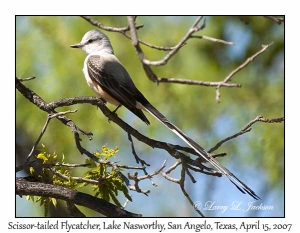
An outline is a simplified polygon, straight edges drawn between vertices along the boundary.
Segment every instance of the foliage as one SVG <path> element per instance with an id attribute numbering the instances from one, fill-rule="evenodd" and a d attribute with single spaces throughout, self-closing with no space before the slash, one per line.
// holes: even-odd
<path id="1" fill-rule="evenodd" d="M 70 189 L 75 190 L 88 186 L 90 186 L 96 197 L 99 197 L 107 201 L 112 201 L 117 205 L 121 207 L 121 203 L 116 198 L 121 191 L 128 200 L 132 201 L 127 188 L 122 178 L 117 171 L 112 170 L 112 168 L 108 168 L 106 164 L 96 163 L 91 159 L 86 159 L 86 163 L 82 166 L 90 168 L 81 178 L 76 177 L 74 178 L 71 173 L 71 168 L 75 167 L 65 162 L 65 156 L 62 154 L 62 160 L 58 163 L 56 152 L 49 153 L 45 145 L 42 144 L 42 151 L 35 157 L 40 160 L 41 160 L 43 165 L 40 173 L 37 173 L 33 167 L 30 167 L 30 173 L 40 182 L 62 186 Z M 26 199 L 31 200 L 35 203 L 40 202 L 40 206 L 44 205 L 44 216 L 48 216 L 48 205 L 52 203 L 55 208 L 57 204 L 56 198 L 48 197 L 43 197 L 39 196 L 35 200 L 34 196 L 28 195 Z M 107 146 L 103 146 L 101 152 L 98 151 L 93 154 L 99 158 L 99 159 L 108 160 L 118 152 L 118 148 L 112 149 L 107 148 Z M 90 183 L 93 181 L 98 181 L 97 185 Z"/>
<path id="2" fill-rule="evenodd" d="M 122 178 L 117 171 L 113 170 L 112 168 L 108 168 L 107 165 L 99 163 L 96 164 L 93 160 L 89 158 L 90 159 L 86 159 L 86 164 L 88 164 L 91 169 L 84 174 L 83 178 L 95 180 L 99 182 L 97 185 L 93 185 L 91 186 L 94 192 L 95 192 L 95 196 L 99 197 L 107 201 L 113 200 L 113 202 L 119 206 L 122 206 L 118 200 L 116 196 L 118 196 L 118 191 L 122 191 L 126 198 L 132 201 L 131 197 L 129 195 L 128 190 Z M 98 158 L 102 158 L 105 160 L 109 160 L 109 158 L 115 155 L 118 151 L 118 149 L 109 149 L 105 146 L 102 147 L 102 152 L 97 151 L 95 154 Z M 77 187 L 81 188 L 86 186 L 89 185 L 86 181 L 81 184 Z M 110 171 L 107 170 L 110 169 Z"/>

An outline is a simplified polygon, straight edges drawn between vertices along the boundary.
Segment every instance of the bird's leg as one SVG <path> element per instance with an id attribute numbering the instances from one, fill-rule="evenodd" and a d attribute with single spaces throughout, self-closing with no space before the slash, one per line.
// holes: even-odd
<path id="1" fill-rule="evenodd" d="M 114 111 L 112 111 L 112 113 L 116 113 L 116 112 L 122 105 L 120 103 Z"/>
<path id="2" fill-rule="evenodd" d="M 117 116 L 116 111 L 123 105 L 119 104 L 115 110 L 110 113 L 112 114 L 116 114 Z M 108 122 L 110 122 L 110 119 L 108 119 Z"/>

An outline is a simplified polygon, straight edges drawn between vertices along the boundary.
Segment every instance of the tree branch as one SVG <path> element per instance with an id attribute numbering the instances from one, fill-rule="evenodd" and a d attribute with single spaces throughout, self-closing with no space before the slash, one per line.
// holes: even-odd
<path id="1" fill-rule="evenodd" d="M 93 210 L 102 214 L 109 217 L 141 217 L 141 214 L 132 213 L 122 209 L 104 200 L 84 193 L 73 190 L 60 186 L 49 184 L 42 183 L 35 181 L 31 178 L 16 178 L 16 194 L 21 196 L 24 195 L 31 195 L 36 196 L 51 197 L 73 203 L 74 204 L 83 206 Z"/>
<path id="2" fill-rule="evenodd" d="M 24 96 L 41 109 L 49 113 L 56 113 L 54 109 L 60 107 L 66 106 L 70 106 L 76 104 L 88 103 L 97 106 L 109 120 L 115 123 L 121 127 L 125 131 L 129 134 L 133 136 L 138 140 L 154 148 L 162 149 L 166 151 L 173 157 L 177 159 L 179 158 L 192 166 L 200 167 L 199 171 L 205 174 L 211 174 L 204 171 L 203 169 L 211 170 L 200 163 L 207 161 L 199 160 L 195 160 L 188 156 L 180 152 L 179 150 L 193 154 L 199 157 L 199 156 L 192 148 L 184 147 L 172 144 L 151 139 L 143 135 L 122 120 L 114 113 L 109 110 L 106 106 L 101 99 L 93 97 L 79 97 L 64 99 L 47 103 L 35 93 L 26 87 L 16 78 L 16 87 Z M 102 160 L 98 158 L 90 152 L 81 146 L 81 140 L 79 136 L 79 132 L 85 132 L 82 130 L 77 130 L 79 129 L 74 122 L 63 115 L 56 115 L 57 119 L 61 120 L 61 122 L 70 127 L 74 136 L 76 145 L 81 154 L 85 154 L 96 162 L 112 166 L 114 170 L 119 170 L 122 166 L 107 160 Z M 218 172 L 214 171 L 211 175 L 219 174 Z M 85 135 L 92 135 L 92 133 L 82 133 Z"/>
<path id="3" fill-rule="evenodd" d="M 78 97 L 61 99 L 53 102 L 47 103 L 40 97 L 35 93 L 26 87 L 16 78 L 16 88 L 31 102 L 42 110 L 48 113 L 54 113 L 56 108 L 65 106 L 69 106 L 77 104 L 81 104 L 85 103 L 97 106 L 109 120 L 115 123 L 121 127 L 125 131 L 133 136 L 138 140 L 148 145 L 153 148 L 166 149 L 169 153 L 174 154 L 178 150 L 197 155 L 197 154 L 193 149 L 159 141 L 151 139 L 141 134 L 136 130 L 126 123 L 121 119 L 114 113 L 109 110 L 101 99 L 94 97 Z M 73 121 L 65 116 L 58 116 L 57 118 L 64 124 L 70 127 L 73 133 L 82 133 L 88 136 L 93 135 L 91 132 L 87 133 L 77 127 Z M 80 139 L 77 140 L 80 141 Z"/>

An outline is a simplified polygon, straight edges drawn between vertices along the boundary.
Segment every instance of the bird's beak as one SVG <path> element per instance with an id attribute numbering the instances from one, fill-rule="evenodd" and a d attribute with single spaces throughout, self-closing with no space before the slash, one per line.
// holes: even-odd
<path id="1" fill-rule="evenodd" d="M 79 43 L 75 44 L 69 46 L 72 48 L 82 48 L 83 46 L 83 44 Z"/>

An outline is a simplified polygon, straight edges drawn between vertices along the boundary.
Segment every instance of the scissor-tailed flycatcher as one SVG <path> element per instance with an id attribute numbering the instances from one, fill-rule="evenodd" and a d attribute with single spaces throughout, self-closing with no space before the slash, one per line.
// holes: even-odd
<path id="1" fill-rule="evenodd" d="M 173 124 L 153 106 L 149 102 L 136 87 L 128 73 L 122 64 L 115 56 L 109 38 L 104 34 L 97 30 L 91 30 L 84 35 L 80 43 L 71 45 L 72 48 L 81 48 L 87 55 L 86 60 L 85 58 L 83 71 L 88 85 L 101 97 L 107 101 L 117 106 L 123 105 L 147 124 L 150 124 L 149 120 L 147 119 L 142 110 L 146 111 L 152 115 L 170 130 L 178 136 L 208 162 L 231 181 L 242 193 L 247 193 L 255 199 L 261 199 L 251 189 L 227 169 L 224 167 L 199 145 L 185 134 L 178 127 Z"/>

